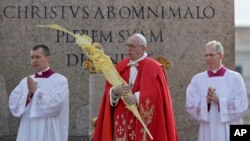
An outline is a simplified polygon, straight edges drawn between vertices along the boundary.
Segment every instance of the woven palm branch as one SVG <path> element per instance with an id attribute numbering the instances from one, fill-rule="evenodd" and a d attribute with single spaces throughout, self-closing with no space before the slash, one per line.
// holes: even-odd
<path id="1" fill-rule="evenodd" d="M 38 25 L 38 27 L 44 27 L 56 30 L 62 31 L 71 35 L 75 37 L 76 41 L 76 44 L 80 46 L 82 49 L 85 55 L 91 60 L 92 60 L 95 67 L 97 71 L 102 71 L 107 81 L 113 86 L 117 86 L 125 83 L 126 84 L 127 84 L 125 80 L 121 77 L 115 68 L 109 56 L 105 54 L 102 50 L 95 48 L 92 43 L 92 39 L 86 35 L 80 36 L 82 35 L 77 34 L 73 34 L 73 33 L 63 28 L 58 25 L 54 24 L 50 25 L 45 25 L 47 26 L 42 25 Z M 135 117 L 139 120 L 151 139 L 153 140 L 153 138 L 151 134 L 146 126 L 143 121 L 137 109 L 137 106 L 134 104 L 129 104 L 124 101 L 124 97 L 122 95 L 121 97 L 122 100 L 125 104 L 127 109 L 131 111 Z M 128 95 L 132 95 L 132 94 L 131 90 L 128 94 Z"/>

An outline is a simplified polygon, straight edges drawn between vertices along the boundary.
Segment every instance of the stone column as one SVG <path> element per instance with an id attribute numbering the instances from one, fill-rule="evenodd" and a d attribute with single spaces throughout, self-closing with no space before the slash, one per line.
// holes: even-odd
<path id="1" fill-rule="evenodd" d="M 90 74 L 89 77 L 89 116 L 90 120 L 89 131 L 90 139 L 93 132 L 93 128 L 94 129 L 91 122 L 93 118 L 97 117 L 99 112 L 101 100 L 104 92 L 104 88 L 106 80 L 105 79 L 103 75 L 104 74 Z"/>

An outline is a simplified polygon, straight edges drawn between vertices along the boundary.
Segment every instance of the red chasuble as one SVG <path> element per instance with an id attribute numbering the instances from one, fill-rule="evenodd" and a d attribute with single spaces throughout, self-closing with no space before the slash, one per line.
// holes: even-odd
<path id="1" fill-rule="evenodd" d="M 154 60 L 149 57 L 147 57 L 138 63 L 137 67 L 138 73 L 136 78 L 135 83 L 132 89 L 133 93 L 140 91 L 138 110 L 144 122 L 150 131 L 155 141 L 178 141 L 177 133 L 173 111 L 170 92 L 168 86 L 164 70 L 160 64 Z M 94 134 L 93 139 L 95 141 L 149 141 L 151 140 L 144 129 L 140 122 L 134 117 L 132 113 L 125 108 L 125 104 L 124 104 L 121 99 L 115 107 L 110 107 L 110 100 L 109 93 L 111 86 L 108 82 L 105 87 L 105 92 L 102 101 L 98 118 L 96 125 Z M 125 81 L 128 83 L 129 79 L 130 70 L 130 66 L 127 66 L 129 59 L 125 59 L 116 65 L 116 68 Z"/>

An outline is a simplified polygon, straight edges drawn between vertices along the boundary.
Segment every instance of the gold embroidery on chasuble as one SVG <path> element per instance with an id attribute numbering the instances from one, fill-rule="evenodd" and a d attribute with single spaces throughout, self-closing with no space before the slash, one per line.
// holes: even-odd
<path id="1" fill-rule="evenodd" d="M 138 122 L 136 118 L 128 111 L 127 112 L 119 114 L 118 115 L 114 117 L 114 140 L 117 141 L 135 141 L 136 139 L 136 125 Z M 146 99 L 143 104 L 142 102 L 139 107 L 140 114 L 146 126 L 148 126 L 152 121 L 154 109 L 154 105 L 151 103 L 149 99 Z M 142 141 L 146 141 L 147 134 L 146 130 L 142 127 L 140 130 L 140 134 L 142 134 Z"/>
<path id="2" fill-rule="evenodd" d="M 125 117 L 124 114 L 120 114 L 116 116 L 114 121 L 115 131 L 114 130 L 115 134 L 115 141 L 128 141 L 132 140 L 131 141 L 135 140 L 136 135 L 135 130 L 136 128 L 135 127 L 136 123 L 134 122 L 136 122 L 134 117 L 132 115 L 131 117 L 126 115 Z"/>
<path id="3" fill-rule="evenodd" d="M 142 118 L 143 121 L 147 127 L 148 127 L 148 126 L 152 121 L 154 110 L 154 104 L 151 104 L 150 100 L 147 98 L 145 101 L 145 103 L 140 104 L 140 114 Z M 142 127 L 141 131 L 143 139 L 141 140 L 146 141 L 147 133 L 145 129 L 143 128 Z"/>

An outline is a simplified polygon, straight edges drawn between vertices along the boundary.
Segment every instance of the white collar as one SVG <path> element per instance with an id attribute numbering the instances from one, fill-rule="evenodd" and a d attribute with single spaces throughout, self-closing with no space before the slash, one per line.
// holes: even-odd
<path id="1" fill-rule="evenodd" d="M 214 73 L 218 73 L 216 72 L 221 69 L 223 66 L 222 64 L 218 69 L 212 70 L 210 70 Z"/>
<path id="2" fill-rule="evenodd" d="M 48 68 L 42 71 L 36 73 L 39 75 L 42 75 L 42 73 L 50 69 L 50 67 L 48 67 Z"/>
<path id="3" fill-rule="evenodd" d="M 145 51 L 143 55 L 143 56 L 138 59 L 134 61 L 130 60 L 129 65 L 136 64 L 140 61 L 146 58 L 148 55 Z"/>

